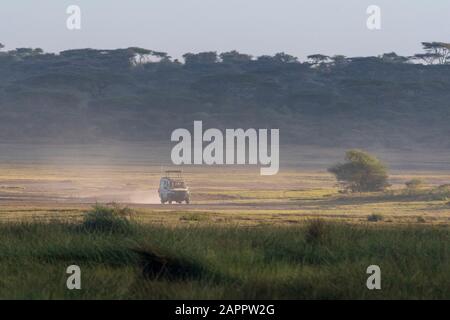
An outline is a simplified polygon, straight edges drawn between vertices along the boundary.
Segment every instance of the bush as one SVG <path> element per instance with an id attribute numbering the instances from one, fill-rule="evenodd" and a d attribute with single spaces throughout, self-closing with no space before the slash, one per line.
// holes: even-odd
<path id="1" fill-rule="evenodd" d="M 445 184 L 443 185 L 442 185 L 432 189 L 429 196 L 430 200 L 443 201 L 450 199 L 450 186 L 449 184 Z"/>
<path id="2" fill-rule="evenodd" d="M 361 192 L 382 191 L 390 185 L 387 183 L 388 175 L 386 166 L 381 161 L 367 153 L 360 150 L 351 150 L 346 152 L 346 162 L 342 164 L 338 164 L 328 169 L 329 172 L 334 174 L 337 180 L 344 188 L 346 190 L 353 192 Z"/>
<path id="3" fill-rule="evenodd" d="M 415 190 L 425 186 L 425 182 L 421 179 L 420 179 L 414 178 L 416 179 L 412 179 L 406 182 L 405 183 L 406 188 Z"/>
<path id="4" fill-rule="evenodd" d="M 426 221 L 424 217 L 417 217 L 417 222 L 420 223 L 425 223 Z"/>
<path id="5" fill-rule="evenodd" d="M 320 243 L 324 241 L 326 236 L 327 231 L 326 224 L 323 220 L 319 219 L 316 219 L 309 221 L 306 227 L 306 233 L 305 238 L 306 242 L 311 243 Z"/>
<path id="6" fill-rule="evenodd" d="M 128 208 L 122 208 L 117 205 L 113 204 L 112 206 L 106 206 L 98 205 L 94 206 L 92 210 L 87 213 L 84 218 L 82 225 L 83 230 L 94 232 L 121 233 L 132 233 L 133 225 L 131 221 L 131 217 L 132 211 Z"/>
<path id="7" fill-rule="evenodd" d="M 379 214 L 372 214 L 368 216 L 367 219 L 370 222 L 376 222 L 381 221 L 385 218 L 381 215 Z"/>

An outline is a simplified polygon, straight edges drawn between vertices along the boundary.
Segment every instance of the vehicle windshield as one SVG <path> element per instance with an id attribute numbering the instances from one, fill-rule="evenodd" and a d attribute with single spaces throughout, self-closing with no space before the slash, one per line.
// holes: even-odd
<path id="1" fill-rule="evenodd" d="M 176 181 L 172 180 L 171 183 L 171 188 L 185 188 L 185 183 L 182 181 Z"/>

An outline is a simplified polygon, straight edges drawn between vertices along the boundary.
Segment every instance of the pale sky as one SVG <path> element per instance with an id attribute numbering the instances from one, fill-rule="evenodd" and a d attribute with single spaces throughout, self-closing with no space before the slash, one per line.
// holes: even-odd
<path id="1" fill-rule="evenodd" d="M 5 44 L 8 50 L 18 47 L 42 47 L 45 51 L 56 52 L 67 49 L 92 47 L 105 49 L 138 46 L 165 52 L 176 58 L 187 52 L 214 51 L 222 52 L 235 49 L 255 56 L 283 51 L 302 58 L 309 54 L 320 53 L 331 55 L 342 54 L 349 56 L 374 55 L 394 51 L 399 54 L 410 55 L 421 51 L 420 41 L 441 41 L 450 42 L 450 0 L 247 0 L 38 0 L 3 1 L 0 5 L 0 42 Z M 69 5 L 79 5 L 82 13 L 82 30 L 70 31 L 66 28 L 66 10 Z M 381 6 L 382 29 L 377 31 L 368 30 L 366 26 L 367 15 L 366 10 L 369 5 Z"/>

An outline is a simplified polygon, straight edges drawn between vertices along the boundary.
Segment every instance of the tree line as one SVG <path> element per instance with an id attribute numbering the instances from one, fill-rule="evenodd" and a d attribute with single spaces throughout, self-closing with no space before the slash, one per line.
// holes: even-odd
<path id="1" fill-rule="evenodd" d="M 234 50 L 218 54 L 214 51 L 195 53 L 187 53 L 183 55 L 184 63 L 188 65 L 211 64 L 219 63 L 232 64 L 247 63 L 253 61 L 273 63 L 302 63 L 297 57 L 283 52 L 277 53 L 274 56 L 264 55 L 256 57 Z M 67 56 L 78 54 L 83 55 L 96 54 L 121 56 L 127 58 L 132 65 L 140 65 L 155 62 L 182 64 L 178 59 L 174 59 L 165 52 L 151 50 L 138 47 L 130 47 L 125 49 L 105 50 L 86 49 L 68 50 L 60 52 L 60 55 Z M 386 53 L 377 57 L 372 57 L 386 62 L 397 63 L 421 63 L 427 65 L 433 65 L 437 64 L 441 65 L 450 64 L 450 43 L 440 42 L 422 42 L 424 52 L 415 54 L 411 56 L 404 56 L 398 55 L 394 52 Z M 307 61 L 302 62 L 314 66 L 322 67 L 332 65 L 342 65 L 359 58 L 350 58 L 343 55 L 336 55 L 330 56 L 322 54 L 312 54 L 307 56 Z M 7 56 L 18 58 L 32 57 L 42 55 L 56 55 L 54 54 L 44 53 L 44 50 L 40 48 L 17 48 L 13 50 L 5 51 L 1 51 L 6 47 L 0 42 L 0 56 Z"/>

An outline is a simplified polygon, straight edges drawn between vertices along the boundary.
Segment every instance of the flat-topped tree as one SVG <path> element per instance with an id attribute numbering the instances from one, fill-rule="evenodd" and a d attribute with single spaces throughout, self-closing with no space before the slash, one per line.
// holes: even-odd
<path id="1" fill-rule="evenodd" d="M 136 47 L 131 47 L 127 49 L 135 55 L 135 62 L 138 64 L 143 64 L 147 62 L 149 56 L 152 52 L 153 51 L 144 48 Z"/>
<path id="2" fill-rule="evenodd" d="M 377 158 L 361 150 L 350 150 L 346 152 L 345 162 L 336 165 L 328 169 L 329 172 L 334 174 L 338 182 L 347 190 L 351 192 L 367 192 L 382 191 L 389 186 L 388 181 L 388 175 L 386 166 Z"/>
<path id="3" fill-rule="evenodd" d="M 219 59 L 218 58 L 217 52 L 216 52 L 210 51 L 212 52 L 201 52 L 196 54 L 192 53 L 187 53 L 182 56 L 185 60 L 185 64 L 188 65 L 200 65 L 204 64 L 208 65 L 209 64 L 213 64 L 217 63 Z"/>
<path id="4" fill-rule="evenodd" d="M 381 60 L 384 62 L 393 63 L 403 63 L 408 62 L 409 59 L 406 57 L 400 56 L 395 53 L 396 52 L 391 52 L 389 53 L 385 53 L 381 56 Z"/>
<path id="5" fill-rule="evenodd" d="M 347 64 L 349 61 L 346 56 L 342 55 L 335 55 L 330 58 L 335 66 L 339 66 Z"/>
<path id="6" fill-rule="evenodd" d="M 434 55 L 439 64 L 446 64 L 449 62 L 450 54 L 450 43 L 438 42 L 422 42 L 423 47 L 425 51 L 429 54 Z"/>
<path id="7" fill-rule="evenodd" d="M 239 63 L 246 63 L 251 61 L 252 60 L 252 56 L 247 54 L 239 53 L 238 51 L 234 50 L 233 51 L 221 53 L 219 58 L 221 58 L 223 63 L 228 63 L 232 64 Z"/>
<path id="8" fill-rule="evenodd" d="M 298 62 L 298 58 L 294 56 L 284 53 L 285 52 L 282 52 L 275 54 L 274 59 L 282 63 L 294 63 Z"/>
<path id="9" fill-rule="evenodd" d="M 41 55 L 45 52 L 40 48 L 15 48 L 17 49 L 8 52 L 9 55 L 22 59 L 20 58 L 32 57 L 40 55 Z"/>
<path id="10" fill-rule="evenodd" d="M 421 54 L 415 54 L 412 58 L 417 60 L 421 60 L 425 63 L 429 65 L 433 64 L 441 57 L 437 54 L 433 53 L 423 53 Z"/>
<path id="11" fill-rule="evenodd" d="M 277 53 L 273 56 L 267 55 L 258 56 L 257 61 L 261 63 L 278 65 L 289 64 L 295 64 L 299 62 L 297 57 L 287 54 L 283 52 L 279 52 L 281 53 Z"/>
<path id="12" fill-rule="evenodd" d="M 315 65 L 319 65 L 327 62 L 330 58 L 329 56 L 321 54 L 315 54 L 307 56 L 308 59 L 311 60 L 312 64 Z"/>

